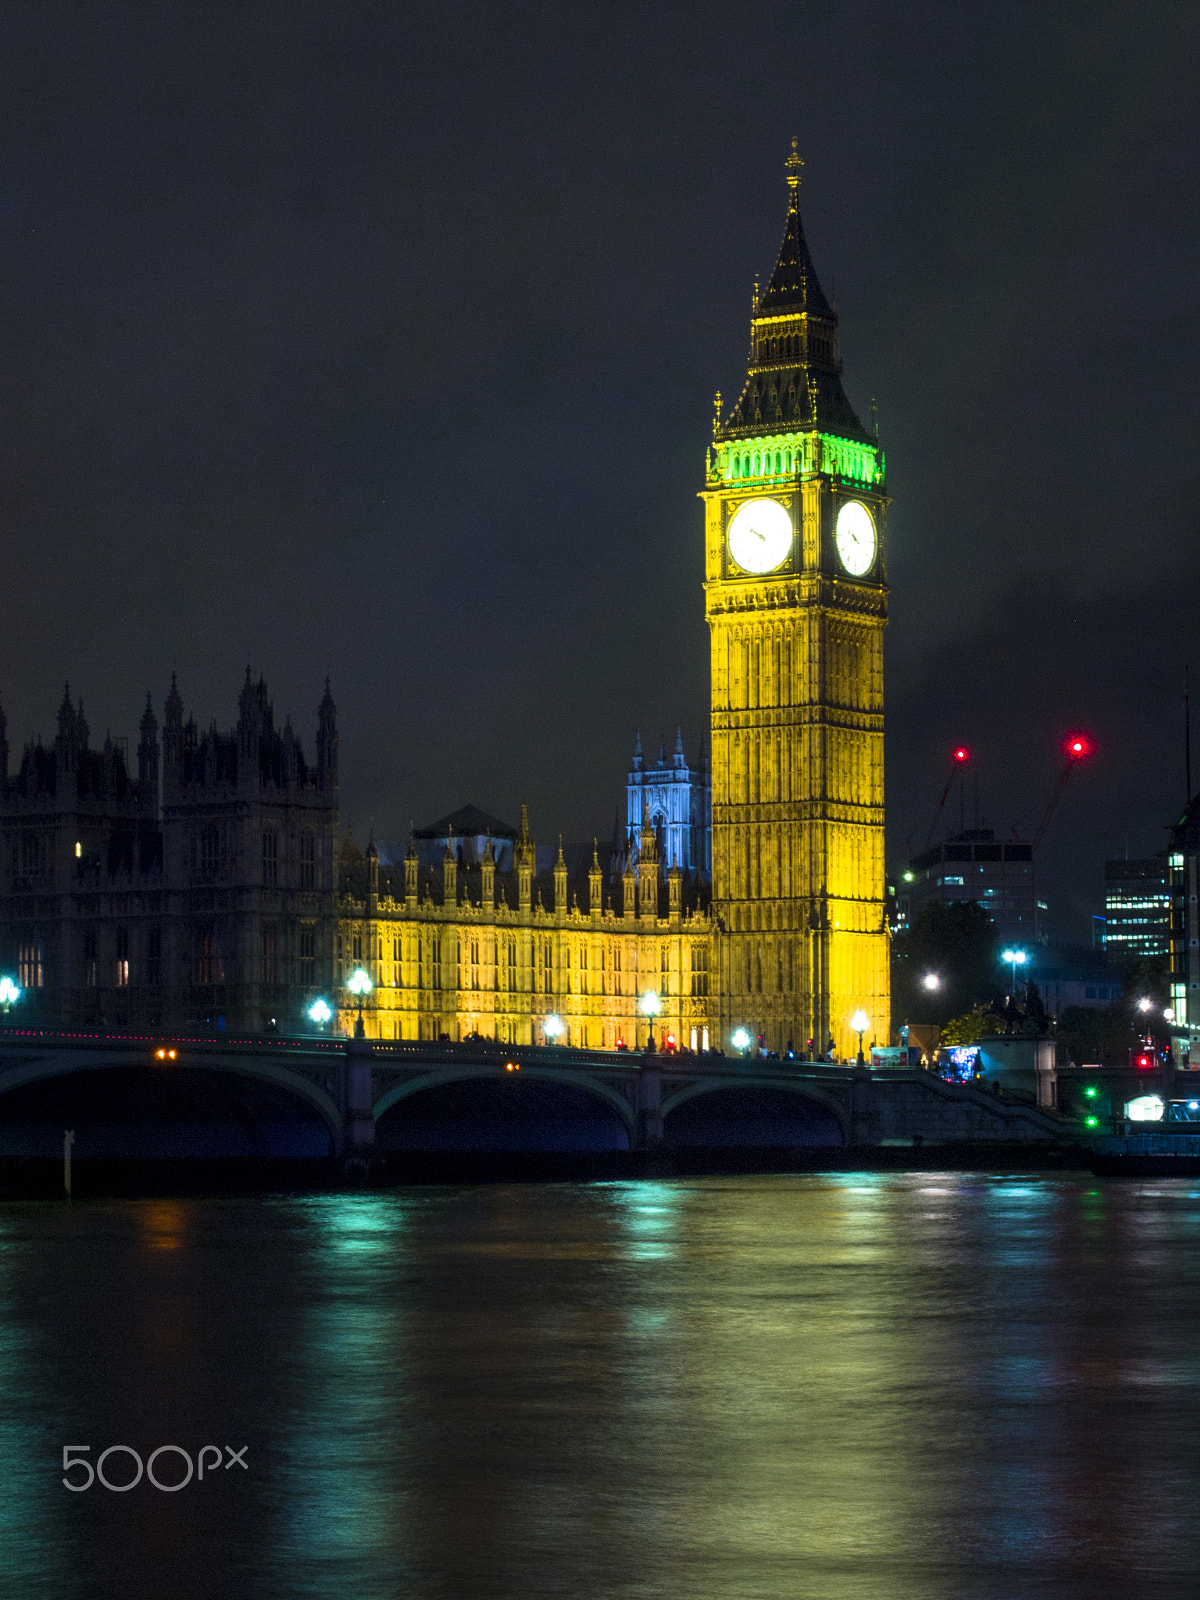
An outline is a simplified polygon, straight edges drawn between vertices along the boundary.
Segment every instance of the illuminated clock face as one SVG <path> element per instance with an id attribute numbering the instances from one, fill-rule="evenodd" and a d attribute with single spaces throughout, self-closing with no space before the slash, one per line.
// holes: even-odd
<path id="1" fill-rule="evenodd" d="M 852 575 L 858 576 L 866 573 L 874 563 L 877 547 L 876 529 L 871 514 L 860 501 L 847 501 L 839 509 L 836 521 L 835 540 L 839 556 L 846 571 Z"/>
<path id="2" fill-rule="evenodd" d="M 767 573 L 779 567 L 790 552 L 793 534 L 791 520 L 785 507 L 779 501 L 761 497 L 743 504 L 731 520 L 728 530 L 728 548 L 733 559 L 743 570 L 754 573 Z"/>

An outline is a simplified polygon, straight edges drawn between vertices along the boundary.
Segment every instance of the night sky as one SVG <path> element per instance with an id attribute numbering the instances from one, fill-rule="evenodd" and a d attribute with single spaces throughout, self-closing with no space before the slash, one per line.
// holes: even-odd
<path id="1" fill-rule="evenodd" d="M 230 725 L 247 662 L 311 743 L 325 672 L 340 709 L 344 821 L 390 838 L 468 801 L 513 819 L 524 795 L 540 839 L 610 833 L 636 729 L 649 744 L 681 722 L 690 753 L 705 727 L 709 684 L 698 499 L 715 389 L 733 398 L 744 380 L 752 281 L 771 272 L 786 213 L 783 161 L 794 133 L 804 156 L 803 221 L 824 288 L 838 299 L 847 390 L 864 420 L 875 398 L 889 467 L 891 619 L 887 637 L 890 866 L 923 843 L 956 740 L 974 748 L 983 821 L 1033 830 L 1052 790 L 1064 731 L 1087 727 L 1098 752 L 1072 779 L 1043 851 L 1053 931 L 1086 940 L 1106 855 L 1154 853 L 1184 796 L 1181 683 L 1189 662 L 1200 700 L 1200 553 L 1196 443 L 1199 13 L 1194 4 L 634 4 L 408 5 L 326 0 L 88 4 L 16 0 L 0 15 L 0 690 L 13 746 L 52 730 L 64 678 L 83 696 L 94 738 L 135 732 L 147 688 L 159 712 L 172 669 L 197 720 Z"/>

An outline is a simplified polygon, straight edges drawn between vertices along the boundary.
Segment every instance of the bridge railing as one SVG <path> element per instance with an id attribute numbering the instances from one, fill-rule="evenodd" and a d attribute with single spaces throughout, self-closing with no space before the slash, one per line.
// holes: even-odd
<path id="1" fill-rule="evenodd" d="M 324 1038 L 308 1035 L 251 1034 L 220 1030 L 216 1031 L 172 1027 L 159 1030 L 66 1029 L 0 1027 L 0 1045 L 74 1047 L 83 1049 L 124 1051 L 143 1046 L 149 1051 L 163 1044 L 198 1047 L 208 1050 L 261 1052 L 265 1049 L 282 1052 L 313 1052 L 344 1055 L 346 1042 L 343 1038 Z"/>
<path id="2" fill-rule="evenodd" d="M 374 1066 L 493 1064 L 502 1070 L 506 1061 L 556 1070 L 614 1072 L 635 1071 L 649 1062 L 667 1074 L 701 1073 L 740 1076 L 793 1076 L 843 1078 L 853 1069 L 847 1066 L 765 1056 L 724 1055 L 720 1052 L 671 1052 L 649 1055 L 643 1051 L 592 1050 L 560 1045 L 508 1045 L 488 1039 L 468 1040 L 368 1040 Z M 255 1033 L 182 1026 L 131 1030 L 96 1028 L 57 1029 L 0 1025 L 0 1046 L 126 1052 L 145 1048 L 147 1054 L 164 1045 L 211 1054 L 242 1054 L 344 1056 L 351 1041 L 340 1035 Z"/>

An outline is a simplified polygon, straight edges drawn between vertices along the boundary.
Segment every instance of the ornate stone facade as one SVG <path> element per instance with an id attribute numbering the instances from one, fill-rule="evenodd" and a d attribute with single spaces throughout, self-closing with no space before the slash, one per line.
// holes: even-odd
<path id="1" fill-rule="evenodd" d="M 296 1017 L 304 996 L 327 991 L 334 975 L 335 864 L 338 818 L 336 714 L 327 686 L 318 713 L 315 764 L 309 765 L 290 724 L 277 731 L 265 685 L 247 675 L 233 731 L 201 730 L 187 719 L 174 679 L 165 704 L 161 739 L 149 698 L 141 722 L 135 777 L 122 740 L 91 749 L 83 707 L 64 694 L 53 745 L 30 744 L 11 778 L 0 713 L 0 971 L 12 973 L 24 991 L 20 1015 L 31 1024 L 130 1027 L 186 1024 L 255 1029 Z"/>
<path id="2" fill-rule="evenodd" d="M 338 939 L 339 1017 L 353 1019 L 357 1003 L 346 981 L 361 966 L 374 985 L 362 1008 L 366 1034 L 382 1039 L 464 1039 L 476 1034 L 512 1044 L 554 1042 L 546 1023 L 553 1017 L 562 1027 L 561 1043 L 596 1049 L 645 1044 L 648 1033 L 684 1048 L 709 1047 L 709 920 L 698 875 L 660 869 L 654 829 L 643 828 L 635 861 L 610 856 L 606 868 L 595 846 L 590 864 L 570 870 L 561 843 L 551 872 L 536 873 L 536 849 L 524 807 L 509 870 L 498 870 L 490 846 L 477 863 L 449 844 L 439 865 L 423 866 L 414 845 L 403 863 L 383 868 L 373 841 L 363 854 L 350 842 L 342 854 Z M 653 1023 L 639 1007 L 648 991 L 662 1007 Z"/>

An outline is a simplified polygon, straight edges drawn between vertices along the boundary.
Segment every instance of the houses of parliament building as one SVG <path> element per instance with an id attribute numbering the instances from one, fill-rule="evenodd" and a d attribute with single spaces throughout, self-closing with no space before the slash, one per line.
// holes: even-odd
<path id="1" fill-rule="evenodd" d="M 779 260 L 753 307 L 748 378 L 731 407 L 718 402 L 702 480 L 704 589 L 711 644 L 711 728 L 706 750 L 689 762 L 680 741 L 648 762 L 638 743 L 627 778 L 625 820 L 605 844 L 538 849 L 524 807 L 517 827 L 467 807 L 394 846 L 340 835 L 336 712 L 327 683 L 309 752 L 289 723 L 278 729 L 266 686 L 247 674 L 232 731 L 199 730 L 173 680 L 159 722 L 148 696 L 134 758 L 123 740 L 94 747 L 81 704 L 64 694 L 55 738 L 12 759 L 0 710 L 0 973 L 16 979 L 23 1025 L 309 1030 L 308 1008 L 320 997 L 334 1007 L 334 1027 L 349 1032 L 360 1006 L 347 981 L 360 968 L 372 979 L 361 1009 L 367 1036 L 388 1041 L 482 1036 L 513 1044 L 560 1041 L 597 1050 L 642 1046 L 650 1031 L 684 1049 L 728 1048 L 741 1027 L 780 1053 L 852 1055 L 859 1011 L 883 1042 L 890 1028 L 884 882 L 882 633 L 886 618 L 884 461 L 876 436 L 860 423 L 843 390 L 836 313 L 820 288 L 798 211 L 800 160 L 794 149 L 786 165 L 788 210 Z"/>

